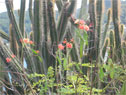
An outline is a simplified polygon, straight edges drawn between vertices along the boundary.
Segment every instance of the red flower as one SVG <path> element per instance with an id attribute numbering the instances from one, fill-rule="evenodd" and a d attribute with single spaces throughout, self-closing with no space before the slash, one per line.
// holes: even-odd
<path id="1" fill-rule="evenodd" d="M 71 42 L 74 42 L 74 39 L 72 37 Z"/>
<path id="2" fill-rule="evenodd" d="M 89 27 L 86 25 L 85 24 L 84 29 L 87 31 L 89 31 Z"/>
<path id="3" fill-rule="evenodd" d="M 64 49 L 64 46 L 61 44 L 59 44 L 58 47 L 61 51 L 62 50 Z"/>
<path id="4" fill-rule="evenodd" d="M 24 43 L 28 43 L 29 41 L 29 39 L 28 38 L 24 38 L 23 41 Z"/>
<path id="5" fill-rule="evenodd" d="M 85 23 L 85 21 L 84 20 L 81 20 L 80 19 L 79 24 L 84 25 Z"/>
<path id="6" fill-rule="evenodd" d="M 65 40 L 64 39 L 63 44 L 66 44 L 68 42 Z"/>
<path id="7" fill-rule="evenodd" d="M 84 25 L 79 24 L 78 28 L 82 30 L 84 29 Z"/>
<path id="8" fill-rule="evenodd" d="M 25 39 L 20 39 L 20 42 L 29 43 L 29 39 L 27 38 L 23 38 Z"/>
<path id="9" fill-rule="evenodd" d="M 38 50 L 36 50 L 37 55 L 40 51 Z"/>
<path id="10" fill-rule="evenodd" d="M 13 54 L 10 56 L 13 58 L 17 57 Z"/>
<path id="11" fill-rule="evenodd" d="M 66 44 L 67 42 L 66 37 L 65 40 L 64 39 L 63 44 Z"/>
<path id="12" fill-rule="evenodd" d="M 6 58 L 6 62 L 9 63 L 11 60 L 11 58 Z"/>
<path id="13" fill-rule="evenodd" d="M 93 23 L 91 23 L 90 22 L 89 27 L 93 27 Z"/>
<path id="14" fill-rule="evenodd" d="M 33 41 L 29 41 L 29 44 L 34 44 Z"/>
<path id="15" fill-rule="evenodd" d="M 68 48 L 72 48 L 72 44 L 71 43 L 67 43 L 66 46 Z"/>

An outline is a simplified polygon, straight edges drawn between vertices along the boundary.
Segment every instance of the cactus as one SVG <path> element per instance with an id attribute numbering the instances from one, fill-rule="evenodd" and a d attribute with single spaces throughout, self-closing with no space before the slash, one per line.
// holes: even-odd
<path id="1" fill-rule="evenodd" d="M 71 15 L 71 13 L 73 13 L 75 5 L 76 5 L 77 0 L 71 0 L 71 4 L 70 2 L 66 2 L 63 7 L 60 14 L 58 21 L 57 27 L 58 37 L 59 43 L 61 43 L 62 42 L 64 37 L 66 33 L 66 31 L 65 31 L 69 18 Z"/>
<path id="2" fill-rule="evenodd" d="M 92 48 L 92 49 L 89 50 L 89 52 L 88 52 L 88 56 L 91 59 L 95 60 L 96 59 L 96 50 L 95 47 L 96 47 L 96 21 L 95 18 L 96 18 L 96 0 L 89 0 L 89 11 L 88 11 L 90 16 L 90 23 L 92 23 L 94 25 L 92 26 L 92 30 L 93 32 L 90 32 L 88 34 L 89 35 L 89 42 L 88 42 L 89 43 L 89 48 Z M 93 55 L 94 53 L 95 55 Z M 93 47 L 93 48 L 92 47 Z M 93 56 L 92 56 L 93 55 Z"/>
<path id="3" fill-rule="evenodd" d="M 108 49 L 110 45 L 110 38 L 106 38 L 105 40 L 104 47 L 102 53 L 102 55 L 103 59 L 104 59 L 106 51 L 107 51 L 107 47 Z"/>
<path id="4" fill-rule="evenodd" d="M 92 32 L 91 32 L 87 35 L 89 35 L 89 48 L 95 47 L 93 49 L 89 50 L 88 55 L 90 59 L 94 59 L 95 60 L 99 63 L 100 62 L 101 64 L 100 57 L 101 55 L 102 57 L 101 53 L 102 55 L 102 51 L 104 46 L 105 40 L 107 36 L 107 32 L 111 21 L 111 9 L 109 9 L 107 15 L 108 17 L 107 22 L 105 26 L 104 32 L 101 31 L 103 31 L 102 28 L 102 21 L 104 10 L 104 0 L 90 0 L 89 3 L 89 8 L 90 20 L 90 24 L 91 22 L 93 26 L 91 27 L 91 31 L 94 31 Z M 97 55 L 94 55 L 95 54 Z"/>
<path id="5" fill-rule="evenodd" d="M 123 38 L 123 35 L 124 35 L 124 25 L 122 24 L 119 27 L 120 29 L 121 38 Z M 123 40 L 123 39 L 122 39 Z"/>
<path id="6" fill-rule="evenodd" d="M 126 42 L 122 42 L 122 56 L 124 63 L 126 61 L 125 57 L 126 51 Z"/>
<path id="7" fill-rule="evenodd" d="M 12 24 L 10 24 L 9 27 L 10 37 L 9 35 L 10 39 L 10 48 L 15 55 L 18 55 L 18 47 L 17 42 L 15 36 L 13 32 L 14 30 Z"/>
<path id="8" fill-rule="evenodd" d="M 16 22 L 15 17 L 13 13 L 12 6 L 10 3 L 10 0 L 6 0 L 6 5 L 8 10 L 8 14 L 10 19 L 10 21 L 14 28 L 14 33 L 16 41 L 17 44 L 20 49 L 24 51 L 21 56 L 17 57 L 16 58 L 12 64 L 12 68 L 8 68 L 11 70 L 15 67 L 14 71 L 19 70 L 18 72 L 22 72 L 24 73 L 21 67 L 22 65 L 20 57 L 21 57 L 25 58 L 28 68 L 26 69 L 27 73 L 32 73 L 34 72 L 47 74 L 47 68 L 52 65 L 56 62 L 56 60 L 54 56 L 57 49 L 57 45 L 61 43 L 66 35 L 67 32 L 68 34 L 67 36 L 69 40 L 73 38 L 73 34 L 71 30 L 71 26 L 69 22 L 71 15 L 74 11 L 77 0 L 71 0 L 68 2 L 60 0 L 56 0 L 56 3 L 58 7 L 59 11 L 60 14 L 57 23 L 55 20 L 54 7 L 54 3 L 50 0 L 34 0 L 34 7 L 32 10 L 32 0 L 30 0 L 29 5 L 29 15 L 31 20 L 32 28 L 33 28 L 31 33 L 30 34 L 30 40 L 34 41 L 35 46 L 30 46 L 31 45 L 24 44 L 24 47 L 22 46 L 23 44 L 19 41 L 27 36 L 23 35 L 25 34 L 24 27 L 24 20 L 25 14 L 24 10 L 25 0 L 22 0 L 21 8 L 19 14 L 20 19 L 19 20 L 19 24 Z M 88 56 L 89 56 L 93 57 L 91 59 L 97 60 L 98 63 L 102 62 L 101 61 L 100 56 L 99 58 L 101 51 L 102 53 L 103 59 L 106 51 L 106 48 L 109 44 L 108 45 L 109 41 L 106 37 L 107 37 L 107 32 L 109 27 L 110 21 L 111 11 L 109 8 L 108 14 L 108 18 L 104 33 L 103 38 L 102 37 L 102 28 L 102 15 L 104 10 L 103 5 L 104 7 L 104 0 L 90 0 L 89 3 L 90 11 L 89 9 L 90 17 L 90 22 L 93 23 L 93 32 L 89 32 L 89 40 L 93 41 L 89 43 L 89 48 L 95 47 L 93 48 L 95 49 L 89 50 Z M 12 51 L 7 48 L 5 44 L 4 46 L 3 43 L 0 43 L 2 51 L 0 51 L 1 56 L 3 56 L 4 62 L 8 65 L 6 62 L 6 57 L 11 56 L 13 49 Z M 74 61 L 81 62 L 78 53 L 78 49 L 75 44 L 73 44 L 73 48 L 71 53 L 73 62 Z M 30 49 L 39 50 L 40 52 L 39 56 L 43 59 L 41 63 L 38 57 L 33 56 L 29 48 L 29 46 L 32 48 Z M 80 18 L 84 18 L 81 12 L 80 17 Z M 112 39 L 110 39 L 110 45 L 113 44 L 111 43 Z M 83 0 L 82 3 L 86 2 L 88 1 Z M 11 45 L 15 46 L 13 41 Z M 13 37 L 13 35 L 9 35 L 12 37 L 11 40 Z M 103 51 L 98 49 L 100 49 L 103 48 Z M 1 54 L 5 53 L 5 55 L 4 56 Z M 15 63 L 16 61 L 16 66 L 14 65 Z M 84 6 L 83 7 L 82 5 L 82 11 Z M 18 53 L 17 51 L 15 54 Z M 73 23 L 72 20 L 71 23 Z M 104 49 L 103 47 L 104 44 Z M 82 59 L 85 60 L 87 59 Z M 22 81 L 24 80 L 19 80 Z"/>
<path id="9" fill-rule="evenodd" d="M 56 4 L 60 13 L 61 10 L 63 5 L 62 0 L 56 0 Z"/>
<path id="10" fill-rule="evenodd" d="M 1 37 L 6 40 L 9 41 L 9 35 L 3 31 L 1 29 L 0 31 L 0 37 Z"/>
<path id="11" fill-rule="evenodd" d="M 51 1 L 52 0 L 47 0 L 48 6 L 48 14 L 49 24 L 50 32 L 51 42 L 52 40 L 52 45 L 56 44 L 57 46 L 58 42 L 57 34 L 55 21 L 54 14 L 54 6 Z"/>
<path id="12" fill-rule="evenodd" d="M 100 58 L 101 48 L 102 47 L 101 42 L 101 38 L 102 24 L 102 17 L 104 9 L 104 0 L 97 0 L 96 3 L 96 15 L 97 13 L 96 18 L 97 22 L 96 25 L 97 39 L 97 46 L 96 47 L 97 51 L 96 55 L 97 53 L 97 58 L 98 64 L 100 62 Z"/>
<path id="13" fill-rule="evenodd" d="M 114 53 L 115 45 L 115 40 L 114 31 L 111 30 L 110 33 L 109 37 L 110 39 L 110 56 L 113 60 L 114 57 Z"/>
<path id="14" fill-rule="evenodd" d="M 29 3 L 29 16 L 32 24 L 33 26 L 33 8 L 32 10 L 33 4 L 32 5 L 33 1 L 34 0 L 30 0 Z"/>
<path id="15" fill-rule="evenodd" d="M 113 16 L 112 14 L 114 27 L 115 35 L 115 44 L 116 48 L 115 46 L 118 57 L 119 60 L 123 58 L 122 57 L 121 42 L 121 34 L 119 26 L 120 26 L 120 0 L 112 0 L 112 12 Z M 119 62 L 122 64 L 123 64 L 123 62 Z M 121 61 L 122 61 L 123 60 L 121 60 Z"/>
<path id="16" fill-rule="evenodd" d="M 101 38 L 102 42 L 101 40 L 101 46 L 103 46 L 105 41 L 106 35 L 107 37 L 107 33 L 111 20 L 111 9 L 112 8 L 108 9 L 108 14 L 107 12 L 108 17 L 107 22 L 105 28 L 105 30 L 102 34 Z"/>
<path id="17" fill-rule="evenodd" d="M 19 26 L 23 36 L 24 38 L 25 31 L 24 27 L 25 15 L 25 6 L 26 0 L 21 0 L 21 5 L 19 15 L 20 15 L 19 18 Z"/>

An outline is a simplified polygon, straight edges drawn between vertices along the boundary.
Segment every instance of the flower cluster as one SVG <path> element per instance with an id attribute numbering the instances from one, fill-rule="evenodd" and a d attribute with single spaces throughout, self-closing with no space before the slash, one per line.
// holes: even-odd
<path id="1" fill-rule="evenodd" d="M 29 44 L 33 44 L 35 43 L 27 38 L 23 38 L 25 39 L 20 39 L 20 42 L 23 43 Z"/>
<path id="2" fill-rule="evenodd" d="M 11 62 L 12 59 L 8 57 L 7 56 L 6 61 L 7 63 Z M 13 54 L 10 56 L 13 58 L 17 57 Z"/>
<path id="3" fill-rule="evenodd" d="M 77 19 L 77 20 L 74 21 L 74 24 L 77 24 L 79 29 L 89 31 L 89 28 L 86 24 L 85 26 L 85 21 Z"/>
<path id="4" fill-rule="evenodd" d="M 67 42 L 67 40 L 66 39 L 62 42 L 63 44 L 60 44 L 58 45 L 59 50 L 64 50 L 64 48 L 66 47 L 66 48 L 71 49 L 74 46 L 72 44 L 73 41 L 75 40 L 72 38 L 70 41 L 70 42 Z M 63 45 L 63 44 L 65 44 Z M 64 45 L 65 45 L 65 46 Z"/>

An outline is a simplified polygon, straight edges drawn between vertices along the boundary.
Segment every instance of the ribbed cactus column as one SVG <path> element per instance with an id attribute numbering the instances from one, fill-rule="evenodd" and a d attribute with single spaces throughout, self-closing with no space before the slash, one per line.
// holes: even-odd
<path id="1" fill-rule="evenodd" d="M 105 26 L 104 32 L 102 34 L 101 38 L 102 42 L 101 40 L 101 46 L 103 46 L 106 38 L 109 27 L 111 21 L 112 11 L 111 13 L 111 9 L 112 8 L 108 9 L 107 15 L 108 19 L 107 17 L 107 22 Z"/>
<path id="2" fill-rule="evenodd" d="M 43 1 L 45 0 L 34 0 L 34 17 L 33 30 L 34 28 L 33 34 L 35 46 L 35 48 L 33 49 L 41 51 L 40 52 L 40 56 L 42 52 L 42 44 L 44 39 L 45 38 L 43 37 L 48 35 L 44 35 L 43 30 L 44 26 L 43 28 L 43 10 L 44 12 L 43 7 Z M 44 73 L 44 69 L 46 68 L 43 68 L 43 64 L 41 63 L 37 57 L 34 57 L 36 67 L 37 73 Z"/>
<path id="3" fill-rule="evenodd" d="M 15 55 L 18 55 L 18 47 L 16 39 L 14 32 L 14 29 L 11 23 L 9 26 L 9 33 L 10 37 L 9 35 L 10 41 L 10 48 Z"/>
<path id="4" fill-rule="evenodd" d="M 2 72 L 4 69 L 4 64 L 3 66 L 2 61 L 0 57 L 0 78 L 3 79 L 4 79 L 4 75 L 6 74 Z M 2 90 L 3 84 L 0 83 L 0 94 L 2 95 L 3 89 Z"/>
<path id="5" fill-rule="evenodd" d="M 25 21 L 25 6 L 26 0 L 21 0 L 20 12 L 19 15 L 20 13 L 19 20 L 19 26 L 23 36 L 24 36 L 24 35 L 25 29 L 24 31 L 25 27 L 24 23 Z"/>
<path id="6" fill-rule="evenodd" d="M 118 57 L 119 61 L 121 61 L 122 56 L 121 43 L 121 32 L 119 27 L 120 25 L 120 0 L 112 0 L 112 6 L 113 20 L 114 27 L 115 35 L 115 42 L 116 50 Z M 123 64 L 122 61 L 121 64 Z"/>
<path id="7" fill-rule="evenodd" d="M 29 0 L 29 15 L 32 25 L 33 23 L 33 8 L 32 10 L 33 4 L 32 5 L 33 1 L 34 0 Z"/>
<path id="8" fill-rule="evenodd" d="M 98 66 L 100 65 L 101 61 L 101 56 L 100 55 L 102 52 L 101 47 L 102 49 L 101 40 L 102 26 L 102 17 L 104 9 L 104 0 L 97 0 L 96 3 L 96 21 L 97 19 L 96 28 L 96 32 L 97 36 L 96 41 L 96 56 L 97 54 L 96 58 L 96 62 Z M 98 88 L 102 87 L 101 86 L 101 82 L 99 78 L 99 74 L 98 77 Z M 99 68 L 98 71 L 99 73 Z"/>
<path id="9" fill-rule="evenodd" d="M 102 37 L 101 39 L 102 27 L 102 17 L 104 9 L 104 0 L 97 0 L 96 3 L 96 21 L 97 19 L 96 28 L 97 36 L 96 40 L 97 38 L 97 43 L 96 47 L 97 51 L 97 61 L 99 64 L 100 60 L 100 53 L 103 51 L 100 51 L 102 46 L 101 43 L 101 41 Z"/>
<path id="10" fill-rule="evenodd" d="M 60 12 L 62 8 L 63 5 L 62 0 L 56 0 L 56 4 L 58 8 L 59 13 Z"/>
<path id="11" fill-rule="evenodd" d="M 67 24 L 69 20 L 69 18 L 73 12 L 76 6 L 77 0 L 70 0 L 70 2 L 65 2 L 63 7 L 62 8 L 61 12 L 60 13 L 57 26 L 58 38 L 60 44 L 63 40 L 66 33 L 66 30 L 65 32 Z"/>
<path id="12" fill-rule="evenodd" d="M 0 37 L 1 37 L 6 40 L 9 41 L 10 39 L 9 40 L 9 35 L 5 32 L 1 30 L 0 31 Z"/>
<path id="13" fill-rule="evenodd" d="M 51 0 L 47 0 L 48 8 L 48 17 L 49 21 L 50 35 L 52 44 L 54 45 L 54 43 L 57 44 L 58 39 L 57 38 L 57 34 L 55 21 L 54 10 L 55 12 L 54 7 L 54 5 Z"/>
<path id="14" fill-rule="evenodd" d="M 110 41 L 110 56 L 113 60 L 114 59 L 114 55 L 115 43 L 115 36 L 114 31 L 111 30 L 109 35 Z"/>
<path id="15" fill-rule="evenodd" d="M 35 49 L 38 49 L 39 51 L 40 47 L 40 41 L 41 33 L 40 26 L 41 28 L 40 21 L 40 17 L 41 19 L 40 12 L 41 8 L 40 7 L 40 3 L 41 5 L 40 0 L 35 0 L 34 3 L 34 27 L 33 25 L 34 29 L 34 40 L 36 47 Z"/>
<path id="16" fill-rule="evenodd" d="M 89 0 L 89 8 L 88 12 L 90 16 L 90 23 L 92 23 L 92 32 L 87 33 L 89 34 L 89 43 L 88 41 L 89 47 L 90 49 L 88 53 L 88 57 L 91 59 L 96 59 L 96 0 Z"/>

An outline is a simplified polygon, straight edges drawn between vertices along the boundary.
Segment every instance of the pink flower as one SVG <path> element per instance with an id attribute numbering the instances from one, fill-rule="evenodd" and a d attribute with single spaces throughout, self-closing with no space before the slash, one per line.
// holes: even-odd
<path id="1" fill-rule="evenodd" d="M 66 46 L 68 48 L 72 48 L 72 44 L 71 43 L 67 43 Z"/>
<path id="2" fill-rule="evenodd" d="M 79 24 L 78 28 L 82 30 L 84 29 L 84 25 Z"/>
<path id="3" fill-rule="evenodd" d="M 79 24 L 84 25 L 85 23 L 85 21 L 84 20 L 81 20 L 80 19 Z"/>
<path id="4" fill-rule="evenodd" d="M 13 54 L 10 56 L 13 58 L 17 57 Z"/>
<path id="5" fill-rule="evenodd" d="M 11 62 L 11 58 L 8 58 L 7 56 L 6 61 L 7 63 Z"/>
<path id="6" fill-rule="evenodd" d="M 21 44 L 22 42 L 25 43 L 29 43 L 29 39 L 27 38 L 23 38 L 25 39 L 20 39 Z"/>
<path id="7" fill-rule="evenodd" d="M 89 31 L 89 27 L 86 25 L 85 24 L 84 29 L 87 31 Z"/>
<path id="8" fill-rule="evenodd" d="M 93 27 L 93 23 L 91 23 L 90 22 L 89 27 Z"/>
<path id="9" fill-rule="evenodd" d="M 23 41 L 24 43 L 28 43 L 29 41 L 29 39 L 28 38 L 24 38 Z"/>
<path id="10" fill-rule="evenodd" d="M 34 44 L 33 41 L 29 41 L 29 44 Z"/>
<path id="11" fill-rule="evenodd" d="M 73 37 L 70 41 L 73 43 L 74 41 Z"/>
<path id="12" fill-rule="evenodd" d="M 67 42 L 66 38 L 63 42 L 63 44 L 66 44 Z"/>
<path id="13" fill-rule="evenodd" d="M 37 55 L 40 51 L 38 50 L 36 50 Z"/>
<path id="14" fill-rule="evenodd" d="M 64 50 L 64 46 L 61 44 L 59 44 L 58 47 L 60 50 Z"/>

